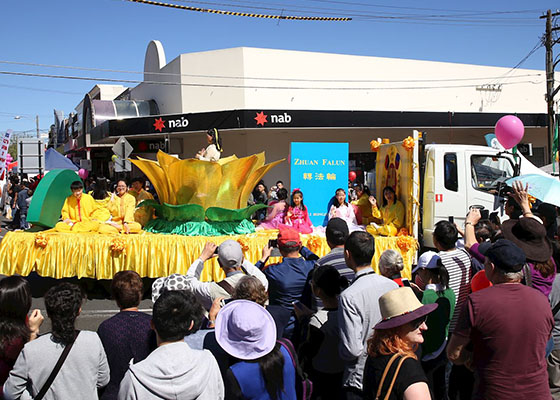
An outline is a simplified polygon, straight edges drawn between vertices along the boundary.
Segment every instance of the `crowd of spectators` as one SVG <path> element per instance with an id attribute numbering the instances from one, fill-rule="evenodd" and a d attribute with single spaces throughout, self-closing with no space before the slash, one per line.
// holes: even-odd
<path id="1" fill-rule="evenodd" d="M 412 271 L 412 279 L 406 279 L 402 253 L 390 249 L 379 256 L 379 275 L 371 267 L 375 252 L 375 237 L 363 230 L 352 231 L 343 219 L 333 217 L 324 229 L 330 252 L 321 259 L 302 244 L 300 233 L 286 226 L 280 229 L 276 242 L 264 247 L 261 259 L 254 265 L 245 258 L 239 242 L 228 240 L 218 246 L 209 239 L 186 275 L 176 274 L 155 280 L 151 288 L 152 316 L 137 309 L 143 295 L 150 292 L 136 272 L 126 270 L 115 274 L 110 290 L 120 312 L 102 323 L 96 333 L 74 329 L 84 298 L 80 287 L 66 282 L 55 285 L 44 295 L 47 314 L 52 323 L 52 332 L 38 335 L 43 317 L 38 310 L 31 311 L 31 294 L 27 280 L 13 275 L 0 281 L 0 374 L 4 398 L 201 399 L 473 399 L 560 399 L 560 280 L 557 273 L 556 210 L 545 204 L 531 207 L 525 187 L 515 184 L 507 208 L 511 218 L 503 223 L 482 220 L 479 208 L 469 210 L 464 228 L 444 220 L 437 223 L 432 236 L 436 250 L 422 253 Z M 226 278 L 217 282 L 202 282 L 200 278 L 204 263 L 215 256 Z M 278 247 L 281 262 L 269 263 L 274 244 Z"/>

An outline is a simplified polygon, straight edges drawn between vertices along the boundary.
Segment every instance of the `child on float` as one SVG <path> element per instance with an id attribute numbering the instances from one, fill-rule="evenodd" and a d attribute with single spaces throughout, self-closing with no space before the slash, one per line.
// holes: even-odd
<path id="1" fill-rule="evenodd" d="M 346 202 L 346 193 L 344 189 L 340 188 L 336 190 L 334 203 L 331 207 L 328 216 L 329 220 L 333 218 L 341 218 L 347 223 L 350 233 L 357 230 L 365 230 L 362 226 L 358 225 L 356 217 L 354 211 L 353 206 Z"/>
<path id="2" fill-rule="evenodd" d="M 303 234 L 308 234 L 313 232 L 313 226 L 310 220 L 307 208 L 303 202 L 303 192 L 297 188 L 292 193 L 290 206 L 289 206 L 284 219 L 284 224 L 298 231 Z"/>
<path id="3" fill-rule="evenodd" d="M 288 208 L 287 199 L 288 193 L 285 187 L 277 190 L 277 197 L 278 201 L 275 201 L 270 204 L 268 210 L 266 217 L 260 224 L 257 229 L 278 229 L 278 226 L 282 224 L 286 216 L 286 209 Z"/>

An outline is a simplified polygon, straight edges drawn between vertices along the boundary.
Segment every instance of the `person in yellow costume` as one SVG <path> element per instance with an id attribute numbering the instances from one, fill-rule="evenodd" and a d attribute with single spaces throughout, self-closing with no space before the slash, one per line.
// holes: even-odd
<path id="1" fill-rule="evenodd" d="M 145 200 L 154 199 L 153 195 L 144 189 L 145 185 L 145 179 L 141 177 L 137 177 L 132 180 L 131 187 L 128 193 L 135 197 L 136 201 L 136 205 Z M 134 220 L 144 226 L 148 223 L 149 220 L 153 218 L 154 211 L 153 207 L 144 206 L 136 209 L 134 213 Z"/>
<path id="2" fill-rule="evenodd" d="M 96 232 L 100 226 L 100 221 L 104 221 L 108 214 L 90 195 L 83 193 L 84 184 L 80 181 L 73 181 L 70 187 L 73 195 L 67 197 L 61 211 L 62 221 L 56 224 L 54 229 L 59 232 L 71 232 L 75 233 Z"/>
<path id="3" fill-rule="evenodd" d="M 135 197 L 136 201 L 137 206 L 141 201 L 149 199 L 154 199 L 153 195 L 144 189 L 145 185 L 145 181 L 142 177 L 138 177 L 133 179 L 131 183 L 131 187 L 128 193 Z"/>
<path id="4" fill-rule="evenodd" d="M 405 212 L 403 203 L 396 198 L 396 194 L 393 188 L 388 186 L 383 189 L 383 206 L 379 209 L 375 198 L 372 196 L 368 197 L 371 204 L 373 218 L 373 222 L 366 227 L 367 231 L 373 235 L 392 236 L 396 236 L 399 230 L 404 224 Z"/>
<path id="5" fill-rule="evenodd" d="M 99 232 L 102 233 L 112 234 L 119 233 L 137 233 L 142 230 L 142 226 L 134 220 L 134 213 L 136 206 L 136 199 L 132 195 L 128 193 L 128 184 L 123 180 L 117 181 L 116 194 L 113 194 L 109 203 L 108 208 L 111 214 L 111 220 L 106 222 L 99 227 Z"/>
<path id="6" fill-rule="evenodd" d="M 362 225 L 369 225 L 370 222 L 373 222 L 372 207 L 369 201 L 371 194 L 368 187 L 360 183 L 354 184 L 354 186 L 358 199 L 351 202 L 351 204 L 356 205 L 360 209 L 362 220 Z"/>

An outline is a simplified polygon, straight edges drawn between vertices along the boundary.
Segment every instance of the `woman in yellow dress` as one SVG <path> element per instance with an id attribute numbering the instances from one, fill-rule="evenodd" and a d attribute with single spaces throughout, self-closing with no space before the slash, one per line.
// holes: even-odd
<path id="1" fill-rule="evenodd" d="M 136 205 L 136 199 L 128 193 L 128 184 L 123 180 L 117 181 L 116 194 L 112 194 L 109 203 L 107 207 L 111 214 L 111 219 L 103 224 L 99 227 L 99 233 L 107 233 L 111 234 L 118 233 L 137 233 L 141 231 L 142 227 L 134 218 L 134 213 Z"/>
<path id="2" fill-rule="evenodd" d="M 396 198 L 396 194 L 393 188 L 388 186 L 383 189 L 383 204 L 380 210 L 378 207 L 375 197 L 371 196 L 368 198 L 371 205 L 373 220 L 367 227 L 367 231 L 374 235 L 391 236 L 396 236 L 399 230 L 404 224 L 405 212 L 403 203 Z"/>
<path id="3" fill-rule="evenodd" d="M 372 195 L 371 194 L 368 187 L 360 183 L 354 184 L 354 186 L 358 199 L 351 202 L 352 205 L 357 205 L 361 213 L 361 225 L 369 225 L 370 222 L 373 222 L 372 208 L 368 198 Z"/>

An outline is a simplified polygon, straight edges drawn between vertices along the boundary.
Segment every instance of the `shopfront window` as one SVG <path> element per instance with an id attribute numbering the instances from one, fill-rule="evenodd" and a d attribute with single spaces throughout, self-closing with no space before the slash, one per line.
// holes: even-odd
<path id="1" fill-rule="evenodd" d="M 513 176 L 514 170 L 513 165 L 511 160 L 505 157 L 497 156 L 477 155 L 471 157 L 471 162 L 472 184 L 475 189 L 487 191 L 493 190 L 497 190 L 500 183 L 502 183 L 504 180 Z"/>

